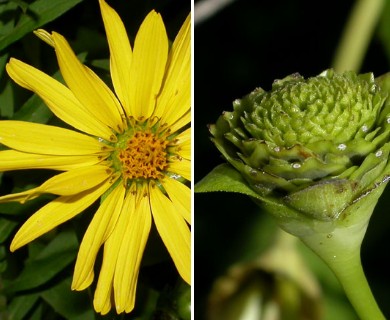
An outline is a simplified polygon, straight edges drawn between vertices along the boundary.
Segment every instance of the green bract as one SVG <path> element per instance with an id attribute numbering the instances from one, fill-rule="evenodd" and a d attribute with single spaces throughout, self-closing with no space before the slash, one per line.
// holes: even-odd
<path id="1" fill-rule="evenodd" d="M 387 91 L 382 89 L 371 73 L 360 75 L 350 72 L 338 74 L 331 70 L 327 70 L 316 77 L 305 79 L 297 73 L 274 82 L 269 93 L 259 88 L 242 99 L 233 102 L 234 112 L 224 112 L 215 125 L 210 126 L 213 142 L 231 165 L 240 172 L 252 189 L 262 198 L 269 200 L 282 198 L 286 205 L 320 221 L 332 221 L 338 218 L 346 207 L 387 180 L 389 171 L 388 160 L 390 146 L 389 142 L 390 128 L 390 105 L 386 103 Z"/>

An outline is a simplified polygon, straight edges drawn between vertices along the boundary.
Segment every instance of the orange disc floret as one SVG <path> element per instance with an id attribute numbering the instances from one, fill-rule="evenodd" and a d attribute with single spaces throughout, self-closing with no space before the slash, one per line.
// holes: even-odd
<path id="1" fill-rule="evenodd" d="M 162 178 L 163 174 L 162 173 L 166 168 L 168 164 L 167 159 L 167 153 L 166 149 L 169 142 L 163 134 L 162 138 L 151 132 L 138 131 L 128 140 L 125 147 L 119 152 L 118 157 L 122 166 L 122 172 L 124 180 L 141 178 L 146 179 L 157 179 Z"/>

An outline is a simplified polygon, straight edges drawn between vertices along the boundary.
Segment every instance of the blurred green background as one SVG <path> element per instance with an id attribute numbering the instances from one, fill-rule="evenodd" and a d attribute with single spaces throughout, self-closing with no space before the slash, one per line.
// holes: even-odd
<path id="1" fill-rule="evenodd" d="M 314 76 L 330 67 L 343 30 L 355 1 L 318 1 L 301 0 L 253 1 L 235 0 L 220 11 L 195 25 L 194 51 L 195 55 L 195 106 L 194 110 L 195 144 L 195 183 L 224 160 L 210 141 L 207 124 L 215 122 L 223 110 L 232 110 L 232 101 L 247 94 L 257 87 L 269 90 L 273 80 L 297 72 L 306 77 Z M 207 299 L 216 279 L 225 273 L 230 266 L 240 261 L 249 261 L 260 254 L 274 239 L 276 227 L 272 219 L 263 213 L 246 197 L 235 194 L 195 194 L 195 319 L 206 319 Z M 388 186 L 372 217 L 362 248 L 363 266 L 375 297 L 385 316 L 390 317 L 389 294 L 390 290 L 389 263 L 390 254 L 387 245 L 390 241 L 390 190 Z M 318 278 L 324 297 L 324 319 L 330 320 L 337 319 L 350 320 L 357 319 L 335 278 L 316 256 L 302 245 L 299 249 L 308 265 Z M 390 1 L 387 1 L 370 43 L 360 72 L 374 72 L 376 77 L 390 70 Z M 202 1 L 195 1 L 195 21 L 196 17 L 196 7 Z"/>
<path id="2" fill-rule="evenodd" d="M 0 205 L 0 320 L 37 319 L 146 319 L 168 317 L 168 319 L 189 319 L 190 288 L 179 281 L 176 270 L 157 233 L 153 229 L 148 243 L 140 273 L 135 310 L 131 314 L 117 316 L 114 310 L 104 318 L 94 313 L 92 305 L 94 286 L 81 292 L 71 292 L 70 287 L 74 264 L 80 241 L 97 206 L 93 206 L 77 217 L 13 253 L 9 253 L 9 244 L 18 227 L 41 206 L 53 198 L 48 196 L 44 196 L 23 205 L 16 203 Z M 37 28 L 43 28 L 48 31 L 55 31 L 65 36 L 78 56 L 110 84 L 108 67 L 109 52 L 99 8 L 98 0 L 0 0 L 0 119 L 14 119 L 63 126 L 67 126 L 54 117 L 41 100 L 28 91 L 19 87 L 12 82 L 5 71 L 5 65 L 10 57 L 15 57 L 49 74 L 59 78 L 57 61 L 53 49 L 34 35 L 32 31 Z M 169 38 L 172 42 L 191 9 L 191 0 L 134 0 L 130 1 L 116 0 L 106 0 L 122 17 L 132 44 L 139 26 L 150 10 L 154 9 L 162 14 Z M 43 170 L 0 173 L 0 195 L 19 191 L 39 185 L 55 173 Z M 98 272 L 99 260 L 96 265 Z"/>

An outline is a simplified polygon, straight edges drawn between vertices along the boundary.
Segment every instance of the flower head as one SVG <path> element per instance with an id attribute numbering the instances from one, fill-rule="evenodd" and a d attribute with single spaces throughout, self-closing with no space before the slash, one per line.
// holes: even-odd
<path id="1" fill-rule="evenodd" d="M 361 267 L 360 248 L 371 216 L 378 200 L 390 178 L 390 105 L 388 95 L 390 87 L 390 73 L 375 79 L 372 74 L 357 75 L 353 72 L 337 73 L 327 70 L 315 77 L 306 79 L 297 74 L 275 81 L 269 93 L 258 88 L 244 98 L 233 102 L 234 112 L 225 112 L 210 129 L 213 141 L 229 163 L 217 167 L 196 185 L 196 192 L 223 191 L 239 192 L 248 195 L 261 207 L 272 215 L 282 229 L 298 237 L 327 263 L 341 283 L 353 306 L 362 319 L 384 319 L 373 297 Z M 370 302 L 363 306 L 362 299 Z"/>
<path id="2" fill-rule="evenodd" d="M 55 115 L 76 130 L 72 130 L 53 126 L 17 121 L 0 121 L 0 143 L 9 148 L 0 152 L 0 171 L 41 168 L 62 171 L 38 187 L 24 192 L 0 197 L 0 201 L 26 201 L 47 192 L 59 196 L 31 216 L 18 231 L 11 244 L 12 252 L 80 213 L 101 197 L 101 203 L 82 240 L 76 263 L 72 286 L 73 290 L 82 290 L 91 285 L 94 277 L 94 263 L 100 248 L 104 246 L 103 260 L 94 298 L 96 312 L 106 314 L 114 303 L 117 313 L 129 312 L 134 308 L 137 279 L 143 253 L 153 221 L 182 278 L 190 284 L 190 190 L 186 183 L 190 181 L 190 21 L 189 15 L 170 48 L 162 17 L 154 11 L 150 12 L 142 23 L 132 47 L 120 17 L 104 0 L 99 0 L 110 51 L 110 70 L 114 92 L 91 70 L 80 62 L 63 36 L 54 32 L 50 34 L 41 30 L 36 33 L 54 47 L 65 86 L 44 73 L 16 59 L 11 59 L 7 66 L 7 72 L 15 82 L 39 95 Z"/>
<path id="3" fill-rule="evenodd" d="M 331 221 L 337 219 L 343 210 L 372 186 L 375 180 L 378 184 L 388 176 L 387 163 L 390 147 L 389 141 L 390 133 L 390 110 L 386 102 L 387 92 L 381 89 L 372 74 L 357 75 L 351 71 L 339 75 L 332 70 L 328 70 L 316 77 L 305 79 L 297 73 L 283 79 L 274 81 L 271 91 L 267 92 L 259 88 L 244 98 L 233 103 L 234 111 L 224 113 L 218 120 L 216 124 L 210 127 L 214 143 L 233 167 L 240 171 L 253 190 L 262 197 L 281 197 L 290 206 L 321 221 Z M 321 195 L 329 195 L 328 201 L 307 201 L 309 197 L 313 199 Z M 331 206 L 328 202 L 335 201 Z"/>

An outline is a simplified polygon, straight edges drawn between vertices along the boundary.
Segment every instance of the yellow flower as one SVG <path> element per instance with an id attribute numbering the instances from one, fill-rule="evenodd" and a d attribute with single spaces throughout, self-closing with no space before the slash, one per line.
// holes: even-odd
<path id="1" fill-rule="evenodd" d="M 27 201 L 45 193 L 56 194 L 57 198 L 43 207 L 30 217 L 18 231 L 11 244 L 12 252 L 80 213 L 101 197 L 101 203 L 90 224 L 81 243 L 75 267 L 72 289 L 82 290 L 91 285 L 94 277 L 94 265 L 99 249 L 104 245 L 103 260 L 94 297 L 95 311 L 107 314 L 114 303 L 117 313 L 129 312 L 134 308 L 136 287 L 141 260 L 153 221 L 182 278 L 190 284 L 190 189 L 188 185 L 191 177 L 190 126 L 190 15 L 184 23 L 169 50 L 166 31 L 161 16 L 154 11 L 150 12 L 141 25 L 132 48 L 121 20 L 117 13 L 103 1 L 99 0 L 110 51 L 110 68 L 114 93 L 92 70 L 80 63 L 65 38 L 56 33 L 37 32 L 54 48 L 66 86 L 33 67 L 13 58 L 7 65 L 7 72 L 15 82 L 39 95 L 55 115 L 74 128 L 75 130 L 40 124 L 17 121 L 0 121 L 0 143 L 9 148 L 0 152 L 0 171 L 40 168 L 62 171 L 38 187 L 24 192 L 0 197 L 0 201 Z"/>

